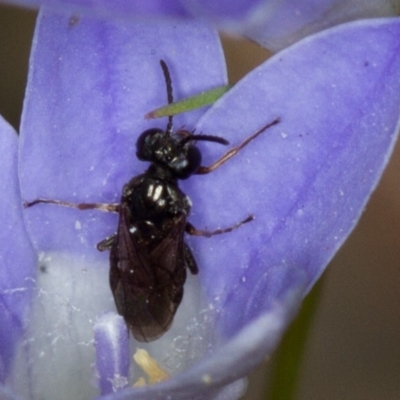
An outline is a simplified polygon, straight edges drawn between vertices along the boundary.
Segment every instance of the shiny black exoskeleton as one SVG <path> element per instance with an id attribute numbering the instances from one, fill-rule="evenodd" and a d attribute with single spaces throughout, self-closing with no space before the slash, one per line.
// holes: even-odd
<path id="1" fill-rule="evenodd" d="M 187 179 L 200 168 L 201 154 L 198 148 L 194 146 L 193 141 L 200 138 L 185 131 L 174 134 L 158 129 L 151 129 L 142 133 L 137 142 L 137 156 L 140 160 L 152 162 L 144 174 L 135 177 L 124 186 L 119 208 L 119 222 L 116 236 L 99 244 L 101 250 L 110 247 L 110 283 L 118 311 L 126 320 L 136 339 L 140 341 L 152 341 L 167 331 L 171 324 L 176 311 L 182 299 L 187 267 L 195 275 L 198 271 L 195 260 L 189 248 L 184 241 L 184 231 L 192 229 L 186 222 L 190 209 L 190 200 L 178 187 L 178 179 Z M 210 140 L 225 143 L 223 139 L 203 136 L 200 140 Z"/>
<path id="2" fill-rule="evenodd" d="M 229 144 L 226 140 L 217 136 L 198 135 L 182 129 L 173 134 L 172 127 L 172 117 L 170 115 L 166 131 L 156 128 L 147 130 L 140 135 L 137 141 L 137 156 L 140 160 L 150 162 L 149 168 L 142 174 L 131 179 L 123 188 L 120 202 L 116 204 L 82 203 L 76 204 L 58 200 L 39 199 L 25 203 L 25 208 L 40 203 L 47 203 L 76 208 L 81 210 L 98 209 L 103 211 L 118 212 L 119 220 L 116 234 L 100 242 L 97 247 L 101 251 L 110 249 L 110 284 L 118 312 L 122 315 L 137 341 L 152 341 L 164 334 L 169 328 L 182 299 L 187 267 L 193 275 L 198 273 L 198 268 L 191 251 L 184 241 L 184 233 L 209 237 L 216 234 L 226 233 L 253 219 L 251 215 L 234 226 L 209 232 L 195 229 L 187 220 L 191 206 L 190 199 L 178 188 L 178 180 L 188 178 L 194 174 L 208 174 L 236 155 L 239 151 L 267 129 L 279 122 L 278 117 L 244 140 L 240 145 L 231 149 L 209 167 L 201 166 L 201 153 L 194 143 L 198 141 L 208 141 L 223 144 Z M 160 60 L 167 86 L 168 103 L 173 102 L 171 79 L 165 62 Z"/>

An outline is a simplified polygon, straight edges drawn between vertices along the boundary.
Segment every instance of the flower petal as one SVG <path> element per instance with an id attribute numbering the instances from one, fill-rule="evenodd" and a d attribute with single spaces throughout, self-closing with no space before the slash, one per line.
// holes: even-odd
<path id="1" fill-rule="evenodd" d="M 170 0 L 166 2 L 162 0 L 149 0 L 145 2 L 134 0 L 114 0 L 112 4 L 106 0 L 97 0 L 94 2 L 91 0 L 5 0 L 4 2 L 25 7 L 36 8 L 44 7 L 55 12 L 65 12 L 71 14 L 73 22 L 78 15 L 119 17 L 135 19 L 149 18 L 154 20 L 155 17 L 189 17 L 184 4 L 179 0 Z"/>
<path id="2" fill-rule="evenodd" d="M 17 344 L 21 339 L 27 324 L 34 283 L 33 279 L 36 262 L 36 258 L 30 244 L 24 228 L 22 213 L 22 207 L 17 174 L 17 155 L 18 137 L 14 130 L 0 116 L 0 152 L 2 156 L 2 167 L 0 171 L 0 189 L 2 194 L 0 198 L 0 219 L 2 227 L 0 231 L 0 243 L 2 243 L 0 259 L 0 384 L 4 381 L 10 370 Z"/>
<path id="3" fill-rule="evenodd" d="M 261 135 L 235 158 L 209 176 L 193 179 L 187 190 L 195 205 L 191 220 L 198 226 L 212 228 L 229 225 L 254 212 L 255 220 L 228 234 L 208 239 L 194 238 L 191 242 L 201 270 L 200 277 L 208 291 L 208 295 L 220 308 L 223 331 L 230 336 L 237 333 L 254 317 L 261 314 L 292 285 L 288 276 L 296 272 L 307 277 L 307 286 L 311 287 L 356 224 L 386 165 L 396 139 L 400 109 L 400 19 L 380 19 L 347 24 L 311 37 L 280 53 L 250 74 L 215 104 L 196 127 L 207 134 L 222 134 L 234 144 L 238 144 L 250 134 L 278 116 L 282 122 Z M 210 163 L 222 153 L 209 143 L 205 159 Z"/>
<path id="4" fill-rule="evenodd" d="M 245 36 L 257 42 L 272 51 L 277 51 L 292 44 L 308 35 L 339 24 L 357 19 L 396 16 L 398 11 L 392 0 L 326 0 L 322 1 L 308 0 L 226 0 L 217 1 L 193 0 L 189 1 L 171 0 L 167 2 L 160 0 L 137 1 L 133 0 L 114 0 L 112 3 L 106 0 L 99 0 L 95 2 L 87 0 L 9 0 L 10 3 L 31 7 L 45 5 L 57 11 L 64 11 L 71 14 L 71 21 L 76 21 L 78 15 L 92 15 L 129 18 L 136 21 L 146 19 L 154 22 L 154 18 L 167 19 L 171 21 L 199 19 L 213 23 L 218 29 Z"/>
<path id="5" fill-rule="evenodd" d="M 70 26 L 68 17 L 44 13 L 40 18 L 36 32 L 21 131 L 21 180 L 23 199 L 29 201 L 41 197 L 76 202 L 115 202 L 119 200 L 122 187 L 130 178 L 147 167 L 135 158 L 135 145 L 138 135 L 144 130 L 155 126 L 165 128 L 165 120 L 149 122 L 143 119 L 146 112 L 166 103 L 166 87 L 159 60 L 164 59 L 169 66 L 173 82 L 174 95 L 176 100 L 226 83 L 226 75 L 223 56 L 216 33 L 205 24 L 141 24 L 115 23 L 83 18 L 74 26 Z M 116 216 L 96 211 L 80 211 L 45 205 L 39 205 L 26 210 L 28 227 L 35 247 L 42 251 L 67 249 L 80 253 L 90 249 L 92 257 L 107 258 L 104 254 L 99 255 L 95 247 L 96 243 L 115 232 Z M 192 125 L 205 110 L 197 110 L 175 117 L 175 126 Z M 198 46 L 202 46 L 201 58 L 198 55 Z"/>
<path id="6" fill-rule="evenodd" d="M 135 389 L 134 397 L 138 400 L 161 400 L 169 397 L 175 400 L 184 400 L 189 398 L 195 400 L 234 400 L 239 398 L 243 393 L 245 387 L 244 382 L 240 379 L 264 359 L 265 354 L 270 354 L 276 346 L 284 329 L 293 316 L 298 307 L 301 282 L 297 282 L 297 289 L 286 296 L 282 303 L 276 303 L 270 311 L 251 323 L 230 341 L 218 345 L 211 354 L 201 360 L 174 378 L 153 386 Z M 134 393 L 128 390 L 119 392 L 111 396 L 106 396 L 101 400 L 129 400 Z"/>
<path id="7" fill-rule="evenodd" d="M 99 377 L 101 394 L 106 394 L 114 392 L 129 385 L 128 377 L 130 356 L 129 347 L 129 332 L 123 318 L 119 315 L 114 313 L 108 313 L 101 317 L 96 323 L 94 327 L 95 335 L 96 357 L 96 364 Z"/>
<path id="8" fill-rule="evenodd" d="M 213 0 L 193 0 L 185 4 L 190 15 L 213 22 L 219 29 L 249 38 L 270 50 L 275 52 L 311 34 L 344 22 L 365 18 L 398 15 L 392 1 L 372 0 L 346 1 L 338 0 L 326 0 L 322 1 L 308 0 L 287 1 L 277 0 L 222 0 L 217 2 Z"/>
<path id="9" fill-rule="evenodd" d="M 21 397 L 18 396 L 14 393 L 8 388 L 1 385 L 0 386 L 0 398 L 3 400 L 21 400 Z"/>
<path id="10" fill-rule="evenodd" d="M 146 122 L 143 117 L 147 111 L 166 103 L 166 87 L 159 60 L 164 59 L 170 68 L 175 98 L 181 98 L 226 83 L 226 74 L 224 61 L 218 38 L 214 30 L 203 24 L 121 24 L 82 18 L 75 24 L 71 25 L 69 18 L 45 12 L 41 14 L 36 32 L 21 132 L 21 182 L 24 201 L 42 197 L 80 202 L 118 201 L 122 186 L 126 181 L 147 167 L 135 158 L 135 142 L 140 132 L 154 126 L 165 128 L 166 120 Z M 20 372 L 21 380 L 16 379 L 18 388 L 24 394 L 29 390 L 28 383 L 32 384 L 35 397 L 63 398 L 90 397 L 94 389 L 87 384 L 92 374 L 90 364 L 95 359 L 92 344 L 92 323 L 101 313 L 113 309 L 111 292 L 107 286 L 108 255 L 96 251 L 95 244 L 108 235 L 114 233 L 116 228 L 116 216 L 96 211 L 81 211 L 48 205 L 38 205 L 26 210 L 27 225 L 35 247 L 40 255 L 43 272 L 38 277 L 41 290 L 36 300 L 35 317 L 30 334 L 33 339 L 26 357 L 18 363 L 25 370 L 28 361 L 34 365 L 33 371 Z M 177 127 L 184 125 L 193 126 L 204 110 L 197 110 L 175 117 L 174 122 Z M 56 379 L 48 379 L 55 367 L 59 371 Z M 34 381 L 25 378 L 29 372 Z M 73 368 L 76 375 L 67 374 Z M 197 51 L 201 44 L 202 52 Z"/>

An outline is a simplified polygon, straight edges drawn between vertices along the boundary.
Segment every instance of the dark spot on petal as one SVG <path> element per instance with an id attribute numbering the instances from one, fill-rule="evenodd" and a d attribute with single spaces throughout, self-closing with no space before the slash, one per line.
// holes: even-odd
<path id="1" fill-rule="evenodd" d="M 68 22 L 68 26 L 71 28 L 72 28 L 78 25 L 80 19 L 79 16 L 76 15 L 72 15 L 69 20 Z"/>

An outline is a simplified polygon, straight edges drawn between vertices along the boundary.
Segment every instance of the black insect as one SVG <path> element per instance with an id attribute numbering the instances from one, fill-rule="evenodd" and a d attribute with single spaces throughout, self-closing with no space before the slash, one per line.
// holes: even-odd
<path id="1" fill-rule="evenodd" d="M 209 167 L 201 166 L 201 153 L 194 143 L 198 141 L 207 141 L 227 145 L 228 141 L 220 137 L 195 134 L 186 130 L 172 131 L 172 116 L 169 116 L 166 131 L 156 128 L 144 131 L 138 138 L 136 155 L 140 160 L 150 162 L 149 168 L 142 174 L 131 179 L 123 188 L 120 203 L 114 204 L 81 203 L 77 204 L 56 200 L 39 199 L 24 204 L 26 208 L 39 203 L 47 203 L 76 208 L 81 210 L 94 209 L 119 213 L 119 220 L 116 234 L 100 242 L 96 247 L 101 251 L 110 249 L 110 284 L 118 312 L 123 316 L 134 336 L 139 341 L 152 341 L 158 338 L 168 330 L 183 296 L 183 288 L 186 278 L 186 267 L 193 274 L 198 274 L 198 268 L 191 251 L 184 240 L 184 232 L 193 235 L 209 237 L 216 234 L 227 233 L 254 219 L 251 215 L 232 227 L 210 231 L 196 230 L 187 220 L 191 206 L 189 198 L 178 188 L 178 179 L 188 179 L 192 174 L 207 174 L 219 167 L 235 155 L 244 147 L 268 128 L 278 123 L 280 119 L 275 119 L 250 136 L 241 144 L 225 153 L 222 157 Z M 166 63 L 160 60 L 166 81 L 168 104 L 173 102 L 171 79 Z"/>

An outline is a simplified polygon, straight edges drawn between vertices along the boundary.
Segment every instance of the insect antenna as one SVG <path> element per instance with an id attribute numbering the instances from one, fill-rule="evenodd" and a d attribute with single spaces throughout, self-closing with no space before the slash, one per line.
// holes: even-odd
<path id="1" fill-rule="evenodd" d="M 196 135 L 192 134 L 181 140 L 180 145 L 182 146 L 189 141 L 194 140 L 207 141 L 214 142 L 226 145 L 230 143 L 225 139 L 220 137 L 209 135 Z M 165 61 L 161 59 L 160 62 L 164 75 L 167 90 L 167 94 L 168 104 L 173 103 L 173 95 L 172 82 L 169 70 L 167 65 Z M 173 116 L 169 114 L 168 121 L 166 131 L 167 135 L 172 135 L 173 123 Z"/>
<path id="2" fill-rule="evenodd" d="M 164 75 L 167 90 L 167 94 L 168 104 L 174 103 L 173 102 L 173 95 L 172 82 L 169 70 L 167 65 L 164 60 L 161 59 L 160 62 Z M 173 122 L 173 117 L 174 116 L 170 115 L 168 117 L 168 121 L 166 131 L 167 134 L 170 135 L 172 134 Z"/>
<path id="3" fill-rule="evenodd" d="M 209 135 L 197 135 L 191 134 L 191 135 L 184 137 L 180 142 L 180 146 L 182 146 L 188 142 L 193 140 L 194 141 L 207 141 L 219 143 L 224 145 L 228 145 L 229 141 L 221 137 Z"/>

